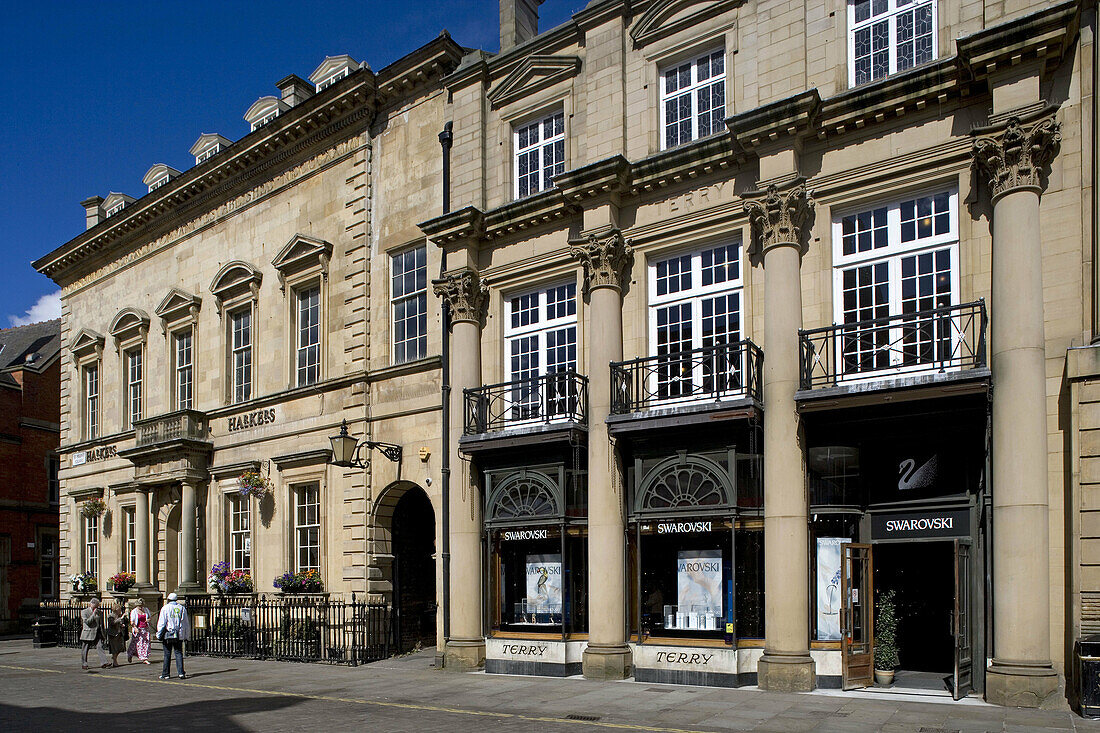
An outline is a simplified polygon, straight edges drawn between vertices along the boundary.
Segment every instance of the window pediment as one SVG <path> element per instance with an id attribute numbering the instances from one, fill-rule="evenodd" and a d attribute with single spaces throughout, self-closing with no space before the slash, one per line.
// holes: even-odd
<path id="1" fill-rule="evenodd" d="M 265 96 L 254 102 L 246 112 L 244 118 L 250 125 L 254 131 L 270 120 L 289 109 L 289 104 L 274 96 Z"/>
<path id="2" fill-rule="evenodd" d="M 534 92 L 575 76 L 581 67 L 581 59 L 575 56 L 533 55 L 523 60 L 520 64 L 490 91 L 487 95 L 494 109 L 503 106 Z"/>
<path id="3" fill-rule="evenodd" d="M 690 28 L 705 20 L 740 6 L 743 0 L 664 0 L 651 5 L 630 30 L 630 35 L 634 42 L 635 48 L 641 48 L 650 43 L 684 29 Z"/>
<path id="4" fill-rule="evenodd" d="M 310 74 L 309 79 L 315 86 L 319 86 L 335 76 L 342 73 L 346 75 L 358 68 L 359 64 L 349 55 L 345 55 L 330 56 L 326 57 L 322 63 Z"/>
<path id="5" fill-rule="evenodd" d="M 262 278 L 262 273 L 252 265 L 238 260 L 226 263 L 219 271 L 210 285 L 210 291 L 214 296 L 218 314 L 222 312 L 224 302 L 246 294 L 250 295 L 253 300 L 258 299 L 258 293 Z"/>
<path id="6" fill-rule="evenodd" d="M 164 324 L 175 322 L 190 317 L 193 321 L 197 316 L 198 311 L 201 306 L 201 298 L 177 288 L 172 288 L 160 303 L 155 312 L 157 316 L 161 318 Z"/>
<path id="7" fill-rule="evenodd" d="M 76 356 L 78 360 L 92 356 L 101 357 L 105 339 L 103 335 L 95 331 L 86 328 L 80 330 L 70 347 L 70 351 Z"/>
<path id="8" fill-rule="evenodd" d="M 112 322 L 109 331 L 114 339 L 116 350 L 124 343 L 138 340 L 144 343 L 148 333 L 150 318 L 146 312 L 137 308 L 127 307 L 118 312 Z"/>
<path id="9" fill-rule="evenodd" d="M 310 271 L 319 272 L 326 281 L 328 277 L 328 267 L 333 248 L 332 243 L 300 234 L 295 234 L 271 261 L 279 274 L 280 288 L 285 291 L 287 278 L 295 274 Z"/>

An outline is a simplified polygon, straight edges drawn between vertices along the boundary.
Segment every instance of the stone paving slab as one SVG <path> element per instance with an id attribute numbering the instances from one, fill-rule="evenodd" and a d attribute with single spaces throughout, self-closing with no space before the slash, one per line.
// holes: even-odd
<path id="1" fill-rule="evenodd" d="M 1037 711 L 906 699 L 869 699 L 834 695 L 771 693 L 751 688 L 732 689 L 702 688 L 647 683 L 450 673 L 432 669 L 433 651 L 356 668 L 246 660 L 193 657 L 187 660 L 189 679 L 158 682 L 159 665 L 131 665 L 109 670 L 80 671 L 78 651 L 69 649 L 33 650 L 28 640 L 0 641 L 0 731 L 86 730 L 90 727 L 150 731 L 303 731 L 352 729 L 420 733 L 571 731 L 578 733 L 620 730 L 684 733 L 726 731 L 845 733 L 979 733 L 1100 731 L 1100 722 L 1084 720 L 1066 709 Z"/>

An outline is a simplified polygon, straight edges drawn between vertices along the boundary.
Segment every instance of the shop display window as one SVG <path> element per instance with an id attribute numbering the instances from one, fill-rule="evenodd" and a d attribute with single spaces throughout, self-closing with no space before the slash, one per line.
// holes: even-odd
<path id="1" fill-rule="evenodd" d="M 583 528 L 569 527 L 563 532 L 560 526 L 537 526 L 500 529 L 491 531 L 492 568 L 493 628 L 503 631 L 566 633 L 585 632 L 587 628 L 587 599 L 585 590 L 587 579 L 587 534 Z"/>
<path id="2" fill-rule="evenodd" d="M 703 638 L 725 638 L 726 624 L 733 622 L 733 545 L 732 524 L 729 520 L 684 518 L 679 520 L 657 520 L 641 523 L 639 551 L 641 610 L 641 627 L 651 636 Z"/>
<path id="3" fill-rule="evenodd" d="M 764 639 L 764 602 L 765 598 L 764 577 L 764 537 L 763 520 L 759 518 L 738 520 L 734 537 L 735 541 L 735 624 L 737 639 Z"/>
<path id="4" fill-rule="evenodd" d="M 841 548 L 842 544 L 859 541 L 859 514 L 837 514 L 815 514 L 811 526 L 811 591 L 813 615 L 813 639 L 817 641 L 840 641 L 841 581 Z"/>

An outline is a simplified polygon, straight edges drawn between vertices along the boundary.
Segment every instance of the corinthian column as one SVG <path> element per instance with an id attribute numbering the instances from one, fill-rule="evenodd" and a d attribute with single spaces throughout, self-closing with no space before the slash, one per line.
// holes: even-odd
<path id="1" fill-rule="evenodd" d="M 773 185 L 744 195 L 744 206 L 753 224 L 756 252 L 762 252 L 765 275 L 763 391 L 764 421 L 765 650 L 758 664 L 758 683 L 763 690 L 806 691 L 815 687 L 815 665 L 809 653 L 809 615 L 808 506 L 800 421 L 794 397 L 799 381 L 799 333 L 802 312 L 800 278 L 801 245 L 804 225 L 814 205 L 800 177 L 780 189 Z"/>
<path id="2" fill-rule="evenodd" d="M 459 454 L 459 440 L 463 435 L 464 389 L 481 387 L 481 323 L 488 289 L 473 269 L 450 272 L 432 283 L 434 291 L 449 308 L 451 326 L 450 357 L 451 392 L 450 465 L 460 468 L 449 492 L 450 596 L 450 637 L 446 640 L 445 667 L 457 671 L 477 669 L 484 665 L 485 644 L 482 626 L 481 503 L 475 474 Z"/>
<path id="3" fill-rule="evenodd" d="M 992 202 L 992 263 L 990 341 L 993 389 L 992 450 L 994 659 L 986 674 L 986 698 L 991 702 L 1013 706 L 1037 707 L 1057 689 L 1058 679 L 1050 661 L 1049 555 L 1045 361 L 1041 239 L 1039 223 L 1041 171 L 1054 158 L 1060 138 L 1059 125 L 1047 109 L 1042 117 L 1027 122 L 1011 116 L 1003 126 L 976 130 L 972 152 L 976 169 L 989 186 Z"/>
<path id="4" fill-rule="evenodd" d="M 588 549 L 589 557 L 588 598 L 589 640 L 582 659 L 582 670 L 585 677 L 601 679 L 623 679 L 631 673 L 631 652 L 626 642 L 625 585 L 625 524 L 622 476 L 618 461 L 609 443 L 606 420 L 610 412 L 611 385 L 609 363 L 623 360 L 621 277 L 632 256 L 632 249 L 616 228 L 601 236 L 590 235 L 585 242 L 570 247 L 570 254 L 583 264 L 590 299 L 587 376 L 589 380 L 588 401 Z"/>

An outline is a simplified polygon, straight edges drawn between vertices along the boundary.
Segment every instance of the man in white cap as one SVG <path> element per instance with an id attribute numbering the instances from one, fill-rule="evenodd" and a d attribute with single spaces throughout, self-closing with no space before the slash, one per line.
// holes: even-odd
<path id="1" fill-rule="evenodd" d="M 164 651 L 162 673 L 159 679 L 164 680 L 170 679 L 171 657 L 174 652 L 176 663 L 178 679 L 186 679 L 183 655 L 183 642 L 189 639 L 189 619 L 185 606 L 178 601 L 177 593 L 170 593 L 168 597 L 169 603 L 160 611 L 157 627 L 156 636 L 162 643 Z"/>

